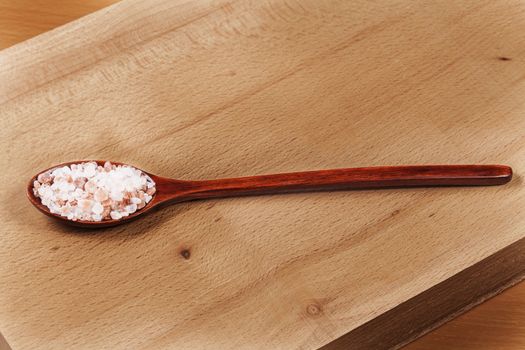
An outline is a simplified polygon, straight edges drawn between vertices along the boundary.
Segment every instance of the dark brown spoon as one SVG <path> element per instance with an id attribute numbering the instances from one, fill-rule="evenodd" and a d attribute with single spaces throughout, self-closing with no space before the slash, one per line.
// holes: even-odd
<path id="1" fill-rule="evenodd" d="M 32 204 L 43 213 L 72 225 L 92 228 L 107 227 L 125 223 L 147 213 L 163 204 L 180 202 L 198 199 L 218 198 L 238 196 L 255 195 L 310 191 L 369 189 L 434 186 L 475 186 L 498 185 L 504 184 L 510 181 L 512 177 L 512 168 L 502 165 L 424 165 L 420 166 L 396 166 L 353 168 L 302 172 L 200 181 L 189 181 L 166 178 L 144 172 L 150 176 L 156 184 L 156 193 L 150 202 L 142 209 L 128 216 L 118 220 L 106 220 L 98 222 L 86 221 L 72 221 L 59 215 L 50 212 L 33 193 L 32 188 L 37 175 L 32 178 L 27 187 L 27 195 Z M 87 161 L 75 161 L 54 166 L 41 172 L 62 166 L 81 163 Z M 99 165 L 103 165 L 104 161 L 96 161 Z M 122 163 L 112 162 L 113 164 L 122 165 Z"/>

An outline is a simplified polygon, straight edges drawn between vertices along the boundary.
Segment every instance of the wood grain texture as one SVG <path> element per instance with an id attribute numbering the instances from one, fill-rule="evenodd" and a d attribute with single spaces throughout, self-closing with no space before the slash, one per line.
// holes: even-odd
<path id="1" fill-rule="evenodd" d="M 519 176 L 506 188 L 446 190 L 436 193 L 426 190 L 324 194 L 226 200 L 173 207 L 131 227 L 110 229 L 103 236 L 64 228 L 34 214 L 22 194 L 26 179 L 38 169 L 63 160 L 98 157 L 125 161 L 162 175 L 184 178 L 203 178 L 350 166 L 431 162 L 510 163 L 518 174 L 524 170 L 523 63 L 524 5 L 519 1 L 427 4 L 394 1 L 382 4 L 275 0 L 262 2 L 126 2 L 0 53 L 1 141 L 6 152 L 0 160 L 13 186 L 0 190 L 7 201 L 0 214 L 5 225 L 0 252 L 1 305 L 0 328 L 13 347 L 101 347 L 188 348 L 208 346 L 237 347 L 244 345 L 278 348 L 316 348 L 368 321 L 524 237 L 524 194 Z"/>
<path id="2" fill-rule="evenodd" d="M 0 48 L 5 48 L 31 38 L 37 35 L 79 18 L 90 13 L 117 2 L 116 0 L 70 0 L 66 1 L 62 0 L 0 0 Z"/>

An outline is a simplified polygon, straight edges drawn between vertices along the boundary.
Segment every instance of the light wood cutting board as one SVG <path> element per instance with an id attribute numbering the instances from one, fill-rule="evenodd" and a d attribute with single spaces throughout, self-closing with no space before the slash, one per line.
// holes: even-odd
<path id="1" fill-rule="evenodd" d="M 11 185 L 1 187 L 0 219 L 3 223 L 0 250 L 0 330 L 14 349 L 23 348 L 148 348 L 317 348 L 339 338 L 328 347 L 390 348 L 406 342 L 465 308 L 523 277 L 525 192 L 519 177 L 525 167 L 525 79 L 523 57 L 525 50 L 525 5 L 518 1 L 457 3 L 310 1 L 164 1 L 125 1 L 0 53 L 0 129 L 2 180 Z M 31 208 L 22 191 L 31 174 L 54 163 L 83 158 L 105 158 L 131 163 L 159 175 L 196 179 L 354 166 L 420 163 L 508 163 L 518 175 L 504 188 L 423 189 L 303 194 L 188 203 L 165 209 L 134 224 L 103 231 L 83 231 L 55 224 Z M 381 330 L 396 336 L 387 340 Z M 179 253 L 190 250 L 189 260 Z"/>

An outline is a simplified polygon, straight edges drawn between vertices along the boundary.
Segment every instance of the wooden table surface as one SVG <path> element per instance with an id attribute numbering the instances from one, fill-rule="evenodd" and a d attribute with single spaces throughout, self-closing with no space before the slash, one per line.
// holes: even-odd
<path id="1" fill-rule="evenodd" d="M 490 300 L 407 346 L 409 350 L 453 349 L 525 349 L 525 283 L 514 287 Z M 109 5 L 117 1 L 111 0 L 72 0 L 68 1 L 46 0 L 22 0 L 18 1 L 0 0 L 0 48 L 5 48 L 66 23 L 91 12 Z"/>

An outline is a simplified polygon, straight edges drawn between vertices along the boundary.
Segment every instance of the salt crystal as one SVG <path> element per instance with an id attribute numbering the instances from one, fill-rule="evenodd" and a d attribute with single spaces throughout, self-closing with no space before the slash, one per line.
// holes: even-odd
<path id="1" fill-rule="evenodd" d="M 121 202 L 114 201 L 110 199 L 111 203 L 110 207 L 112 211 L 113 210 L 118 210 L 119 207 Z"/>
<path id="2" fill-rule="evenodd" d="M 135 188 L 140 187 L 140 184 L 137 186 L 136 187 L 132 178 L 127 178 L 123 180 L 125 190 L 129 192 L 130 191 L 131 191 Z"/>
<path id="3" fill-rule="evenodd" d="M 67 165 L 39 174 L 33 184 L 33 192 L 50 211 L 63 216 L 70 220 L 100 221 L 113 219 L 118 220 L 142 208 L 150 201 L 155 193 L 155 184 L 149 176 L 136 168 L 124 165 L 117 166 L 108 162 L 101 166 L 94 162 Z"/>
<path id="4" fill-rule="evenodd" d="M 60 191 L 56 196 L 58 200 L 62 200 L 65 201 L 69 199 L 69 195 L 67 191 Z"/>
<path id="5" fill-rule="evenodd" d="M 69 185 L 68 183 L 63 181 L 63 182 L 54 183 L 53 185 L 57 185 L 58 190 L 61 191 L 65 192 L 69 190 Z"/>
<path id="6" fill-rule="evenodd" d="M 156 188 L 154 187 L 150 187 L 152 188 L 148 188 L 146 192 L 147 194 L 151 196 L 156 192 Z"/>
<path id="7" fill-rule="evenodd" d="M 96 191 L 97 187 L 97 186 L 94 181 L 90 180 L 86 182 L 84 186 L 84 190 L 90 193 L 94 193 Z"/>
<path id="8" fill-rule="evenodd" d="M 130 167 L 126 167 L 124 168 L 123 168 L 122 172 L 125 176 L 130 177 L 132 177 L 134 175 L 133 171 Z"/>
<path id="9" fill-rule="evenodd" d="M 104 209 L 101 215 L 103 216 L 101 217 L 109 217 L 111 211 L 111 207 L 109 206 L 103 206 Z"/>
<path id="10" fill-rule="evenodd" d="M 130 214 L 135 212 L 137 210 L 137 206 L 136 204 L 132 204 L 125 207 L 126 212 L 130 213 Z"/>
<path id="11" fill-rule="evenodd" d="M 78 201 L 78 205 L 81 210 L 85 213 L 86 213 L 90 212 L 93 205 L 93 201 L 88 199 L 83 199 Z"/>
<path id="12" fill-rule="evenodd" d="M 110 212 L 110 216 L 113 220 L 117 220 L 122 218 L 122 215 L 117 211 L 112 211 Z"/>
<path id="13" fill-rule="evenodd" d="M 95 202 L 91 209 L 94 214 L 96 214 L 100 215 L 104 211 L 104 207 L 98 202 Z"/>
<path id="14" fill-rule="evenodd" d="M 62 171 L 61 168 L 57 168 L 55 169 L 51 172 L 51 176 L 55 178 L 56 177 L 60 177 L 62 175 Z"/>
<path id="15" fill-rule="evenodd" d="M 99 188 L 95 191 L 94 195 L 94 199 L 99 202 L 102 202 L 108 199 L 108 194 L 104 189 L 100 188 Z"/>
<path id="16" fill-rule="evenodd" d="M 60 214 L 64 216 L 66 216 L 73 213 L 72 212 L 72 211 L 70 206 L 65 206 L 65 205 L 60 207 Z"/>
<path id="17" fill-rule="evenodd" d="M 38 194 L 42 197 L 50 197 L 52 191 L 49 185 L 43 184 L 45 185 L 40 186 L 40 187 L 38 190 Z"/>
<path id="18" fill-rule="evenodd" d="M 110 196 L 111 199 L 117 202 L 122 201 L 123 199 L 123 192 L 118 190 L 114 190 L 116 191 L 111 191 L 109 196 Z"/>
<path id="19" fill-rule="evenodd" d="M 52 177 L 50 173 L 48 172 L 44 172 L 46 173 L 39 174 L 36 180 L 42 184 L 46 184 L 51 183 L 52 179 Z"/>
<path id="20" fill-rule="evenodd" d="M 84 173 L 87 178 L 95 177 L 97 169 L 97 165 L 94 163 L 87 163 L 84 167 Z"/>
<path id="21" fill-rule="evenodd" d="M 77 188 L 83 188 L 87 180 L 85 177 L 79 176 L 78 178 L 77 176 L 73 182 L 74 184 Z"/>

